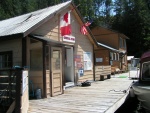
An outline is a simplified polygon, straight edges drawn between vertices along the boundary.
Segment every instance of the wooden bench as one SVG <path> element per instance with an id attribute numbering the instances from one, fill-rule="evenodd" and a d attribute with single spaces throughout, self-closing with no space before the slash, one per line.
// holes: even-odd
<path id="1" fill-rule="evenodd" d="M 110 79 L 111 78 L 110 74 L 111 76 L 111 66 L 107 65 L 109 66 L 95 66 L 95 80 L 96 80 L 100 81 L 98 80 L 103 81 L 105 79 Z"/>
<path id="2" fill-rule="evenodd" d="M 107 78 L 107 79 L 110 79 L 111 78 L 111 75 L 110 74 L 100 74 L 100 81 L 104 81 Z M 107 77 L 105 78 L 105 77 Z"/>

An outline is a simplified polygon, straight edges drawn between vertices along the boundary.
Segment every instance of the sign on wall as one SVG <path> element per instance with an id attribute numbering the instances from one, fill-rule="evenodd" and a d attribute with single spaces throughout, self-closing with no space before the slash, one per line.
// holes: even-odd
<path id="1" fill-rule="evenodd" d="M 74 58 L 75 63 L 75 67 L 78 69 L 83 68 L 83 62 L 81 62 L 81 55 L 75 55 Z"/>
<path id="2" fill-rule="evenodd" d="M 84 72 L 83 68 L 80 68 L 78 71 L 78 75 L 81 76 L 85 75 L 84 74 Z"/>
<path id="3" fill-rule="evenodd" d="M 92 70 L 92 56 L 91 52 L 84 52 L 84 57 L 83 55 L 84 59 L 83 58 L 84 61 L 84 70 Z"/>
<path id="4" fill-rule="evenodd" d="M 63 37 L 63 41 L 68 42 L 75 43 L 75 37 L 73 36 L 68 35 L 64 35 Z"/>
<path id="5" fill-rule="evenodd" d="M 28 83 L 28 71 L 27 70 L 23 70 L 22 75 L 22 94 L 23 94 L 27 87 Z"/>
<path id="6" fill-rule="evenodd" d="M 96 58 L 96 62 L 103 62 L 103 58 Z"/>

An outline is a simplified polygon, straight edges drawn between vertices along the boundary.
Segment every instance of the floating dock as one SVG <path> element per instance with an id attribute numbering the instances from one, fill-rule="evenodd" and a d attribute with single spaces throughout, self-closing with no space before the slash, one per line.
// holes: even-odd
<path id="1" fill-rule="evenodd" d="M 29 103 L 29 108 L 28 113 L 114 113 L 125 101 L 129 94 L 130 87 L 132 84 L 132 80 L 122 74 L 118 74 L 120 75 L 114 76 L 113 75 L 111 79 L 107 79 L 103 81 L 99 81 L 93 82 L 92 81 L 91 86 L 85 87 L 78 86 L 66 89 L 64 92 L 64 94 L 54 97 L 44 98 L 46 99 L 30 100 Z"/>

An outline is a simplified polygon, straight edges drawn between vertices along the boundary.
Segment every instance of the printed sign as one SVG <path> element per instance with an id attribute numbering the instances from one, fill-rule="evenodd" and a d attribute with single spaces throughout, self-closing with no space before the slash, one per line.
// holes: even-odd
<path id="1" fill-rule="evenodd" d="M 78 75 L 81 76 L 85 75 L 84 74 L 84 72 L 83 68 L 80 68 L 78 71 Z"/>
<path id="2" fill-rule="evenodd" d="M 96 58 L 96 62 L 102 62 L 103 60 L 103 58 Z"/>
<path id="3" fill-rule="evenodd" d="M 69 35 L 65 35 L 64 37 L 63 35 L 63 41 L 68 42 L 75 43 L 75 37 Z"/>
<path id="4" fill-rule="evenodd" d="M 77 62 L 77 68 L 82 68 L 83 66 L 84 65 L 80 62 Z"/>
<path id="5" fill-rule="evenodd" d="M 91 61 L 92 57 L 91 59 L 91 52 L 84 52 L 84 61 Z"/>
<path id="6" fill-rule="evenodd" d="M 81 62 L 81 55 L 75 55 L 74 58 L 75 61 L 77 62 Z"/>
<path id="7" fill-rule="evenodd" d="M 26 70 L 25 69 L 22 73 L 22 94 L 23 94 L 27 87 L 28 81 L 28 71 Z"/>
<path id="8" fill-rule="evenodd" d="M 92 70 L 92 53 L 90 52 L 84 52 L 84 70 Z"/>
<path id="9" fill-rule="evenodd" d="M 91 70 L 92 69 L 92 65 L 91 61 L 84 61 L 84 70 Z"/>

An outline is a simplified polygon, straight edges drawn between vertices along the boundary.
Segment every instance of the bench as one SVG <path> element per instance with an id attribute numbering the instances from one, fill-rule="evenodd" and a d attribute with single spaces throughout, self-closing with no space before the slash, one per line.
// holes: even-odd
<path id="1" fill-rule="evenodd" d="M 107 66 L 95 66 L 95 80 L 97 81 L 101 80 L 99 81 L 103 81 L 105 79 L 110 79 L 111 78 L 110 74 L 111 76 L 111 66 L 109 65 Z"/>
<path id="2" fill-rule="evenodd" d="M 111 75 L 109 74 L 100 74 L 100 81 L 104 81 L 104 79 L 107 79 L 105 78 L 110 79 L 111 77 Z"/>

